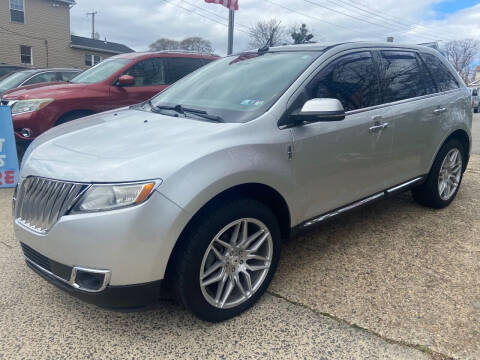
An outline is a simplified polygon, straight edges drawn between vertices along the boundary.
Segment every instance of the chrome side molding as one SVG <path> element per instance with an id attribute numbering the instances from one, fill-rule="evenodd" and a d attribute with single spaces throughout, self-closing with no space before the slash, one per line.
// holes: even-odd
<path id="1" fill-rule="evenodd" d="M 308 221 L 302 226 L 303 228 L 308 227 L 317 223 L 321 222 L 345 212 L 349 211 L 353 209 L 385 196 L 385 192 L 381 192 L 361 200 L 357 201 L 346 206 L 325 214 L 321 216 Z"/>
<path id="2" fill-rule="evenodd" d="M 425 177 L 421 176 L 414 179 L 401 184 L 386 190 L 387 193 L 390 194 L 397 191 L 407 187 L 414 184 L 418 182 L 424 178 Z"/>
<path id="3" fill-rule="evenodd" d="M 343 213 L 349 211 L 373 201 L 391 194 L 400 190 L 402 190 L 421 181 L 425 176 L 421 176 L 403 183 L 376 194 L 355 202 L 338 209 L 315 218 L 304 223 L 300 228 L 305 228 L 324 221 L 331 218 Z"/>

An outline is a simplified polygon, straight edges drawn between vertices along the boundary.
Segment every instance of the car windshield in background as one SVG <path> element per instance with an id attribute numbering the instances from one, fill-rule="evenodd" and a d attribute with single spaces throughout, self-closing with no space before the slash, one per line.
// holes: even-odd
<path id="1" fill-rule="evenodd" d="M 247 122 L 259 116 L 269 109 L 275 102 L 296 79 L 320 54 L 319 52 L 273 52 L 260 55 L 256 53 L 247 53 L 236 56 L 232 56 L 213 62 L 179 81 L 152 99 L 152 106 L 174 106 L 179 105 L 183 107 L 204 110 L 210 115 L 218 116 L 228 122 Z"/>
<path id="2" fill-rule="evenodd" d="M 106 60 L 83 72 L 76 76 L 69 82 L 76 83 L 83 83 L 88 84 L 97 83 L 105 80 L 124 66 L 131 61 L 127 59 L 113 59 L 111 60 Z"/>
<path id="3" fill-rule="evenodd" d="M 25 80 L 35 73 L 35 71 L 33 70 L 25 70 L 27 71 L 22 71 L 16 72 L 4 78 L 0 81 L 0 87 L 1 91 L 6 91 L 17 87 L 18 86 Z"/>

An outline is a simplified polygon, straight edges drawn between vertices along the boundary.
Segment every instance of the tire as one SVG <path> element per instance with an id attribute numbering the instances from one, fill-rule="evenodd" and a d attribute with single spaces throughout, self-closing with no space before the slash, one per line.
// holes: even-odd
<path id="1" fill-rule="evenodd" d="M 451 139 L 443 145 L 436 157 L 426 181 L 421 185 L 412 189 L 413 198 L 421 205 L 437 209 L 443 208 L 449 205 L 454 199 L 460 187 L 466 162 L 465 151 L 461 143 L 456 139 Z M 457 169 L 459 167 L 458 174 L 455 170 L 455 176 L 446 176 L 447 172 L 443 172 L 444 175 L 442 175 L 444 179 L 448 178 L 448 183 L 451 188 L 444 187 L 442 193 L 440 190 L 442 181 L 440 178 L 443 164 L 448 167 L 448 161 L 447 156 L 452 156 L 456 150 L 461 157 L 459 161 L 457 155 L 457 165 L 453 168 Z M 457 183 L 456 188 L 453 184 Z"/>
<path id="2" fill-rule="evenodd" d="M 281 240 L 280 230 L 277 219 L 269 208 L 262 203 L 252 199 L 245 198 L 222 203 L 217 202 L 217 206 L 210 207 L 195 220 L 193 225 L 182 240 L 175 264 L 172 285 L 175 294 L 180 303 L 188 310 L 200 319 L 212 322 L 220 322 L 240 314 L 254 304 L 266 290 L 272 279 L 277 267 L 281 249 Z M 238 245 L 242 243 L 242 236 L 245 222 L 247 222 L 247 233 L 250 237 L 253 233 L 258 234 L 264 225 L 264 231 L 247 246 L 247 250 L 253 249 L 259 240 L 264 239 L 256 253 L 270 261 L 262 261 L 254 259 L 246 259 L 246 251 L 239 250 L 243 254 L 236 254 L 234 249 L 229 250 L 215 241 L 215 236 L 227 241 L 229 245 L 236 242 L 229 242 L 238 227 L 239 237 Z M 247 264 L 251 266 L 265 267 L 269 265 L 267 269 L 258 270 L 250 272 L 246 269 Z M 223 279 L 201 287 L 200 280 L 201 275 L 205 285 L 215 277 Z M 222 300 L 229 288 L 230 284 L 234 287 L 229 296 L 222 304 Z M 213 248 L 224 257 L 225 265 L 218 265 L 221 261 Z M 223 284 L 219 301 L 215 302 L 221 282 Z M 220 267 L 209 275 L 207 270 L 215 268 L 215 264 Z M 236 277 L 243 290 L 232 280 Z M 245 273 L 249 272 L 250 287 Z"/>
<path id="3" fill-rule="evenodd" d="M 56 121 L 55 126 L 57 126 L 74 120 L 94 114 L 93 112 L 83 111 L 75 111 L 77 112 L 72 112 L 62 116 L 61 118 Z"/>
<path id="4" fill-rule="evenodd" d="M 19 164 L 21 164 L 23 157 L 27 149 L 31 142 L 29 141 L 18 141 L 16 142 L 17 156 Z"/>
<path id="5" fill-rule="evenodd" d="M 474 108 L 474 113 L 478 113 L 479 112 L 479 108 L 477 107 Z"/>

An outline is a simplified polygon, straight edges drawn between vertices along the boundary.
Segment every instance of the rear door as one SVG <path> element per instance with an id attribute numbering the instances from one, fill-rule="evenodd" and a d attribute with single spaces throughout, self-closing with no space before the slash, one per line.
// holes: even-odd
<path id="1" fill-rule="evenodd" d="M 383 119 L 389 123 L 393 134 L 392 157 L 389 167 L 389 173 L 387 177 L 387 187 L 395 186 L 424 174 L 422 161 L 425 153 L 429 146 L 429 137 L 434 129 L 438 124 L 438 114 L 435 110 L 441 106 L 441 98 L 434 96 L 436 88 L 430 76 L 417 52 L 406 50 L 383 50 L 377 52 L 379 61 L 381 65 L 381 84 L 382 102 L 384 106 Z"/>
<path id="2" fill-rule="evenodd" d="M 165 68 L 165 58 L 150 58 L 141 61 L 135 64 L 126 71 L 125 70 L 124 75 L 129 75 L 135 77 L 135 83 L 130 86 L 119 86 L 115 83 L 111 88 L 110 93 L 112 101 L 119 107 L 130 105 L 144 101 L 150 98 L 167 87 L 167 82 Z"/>

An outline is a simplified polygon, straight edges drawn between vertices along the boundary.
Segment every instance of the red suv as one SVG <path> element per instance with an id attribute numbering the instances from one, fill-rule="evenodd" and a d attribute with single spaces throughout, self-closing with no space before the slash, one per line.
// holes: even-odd
<path id="1" fill-rule="evenodd" d="M 2 99 L 2 104 L 12 106 L 13 123 L 17 140 L 32 140 L 45 131 L 56 125 L 75 119 L 96 113 L 137 103 L 147 100 L 179 79 L 206 64 L 218 58 L 212 55 L 206 55 L 195 53 L 169 52 L 157 52 L 153 53 L 128 53 L 109 58 L 78 75 L 68 82 L 40 87 L 33 85 L 10 91 L 5 93 Z"/>

